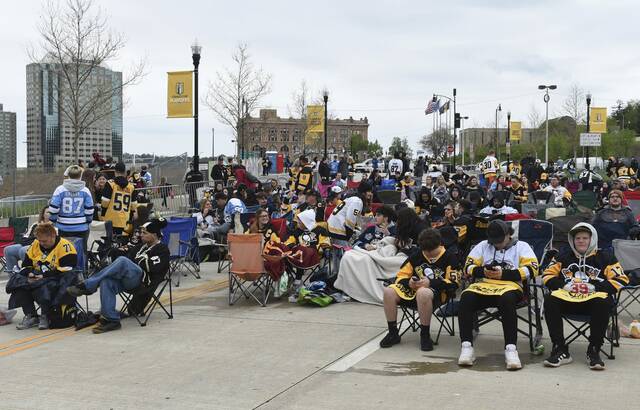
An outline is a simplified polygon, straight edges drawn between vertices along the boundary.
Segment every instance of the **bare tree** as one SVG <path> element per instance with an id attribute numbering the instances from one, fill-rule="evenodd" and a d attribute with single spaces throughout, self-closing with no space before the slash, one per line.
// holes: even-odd
<path id="1" fill-rule="evenodd" d="M 569 93 L 563 103 L 561 110 L 561 114 L 571 117 L 578 124 L 584 124 L 586 117 L 586 102 L 584 90 L 577 84 L 572 84 L 569 89 Z"/>
<path id="2" fill-rule="evenodd" d="M 452 140 L 452 136 L 448 130 L 441 129 L 443 130 L 437 130 L 430 134 L 421 137 L 419 143 L 421 147 L 430 152 L 435 159 L 444 159 L 447 152 L 448 143 Z"/>
<path id="3" fill-rule="evenodd" d="M 126 79 L 117 75 L 109 79 L 103 75 L 107 63 L 117 58 L 120 50 L 125 46 L 125 40 L 123 36 L 110 30 L 107 24 L 107 17 L 100 8 L 94 9 L 92 0 L 67 0 L 63 7 L 51 0 L 46 5 L 38 26 L 40 38 L 39 51 L 27 50 L 33 63 L 48 63 L 56 80 L 51 82 L 53 89 L 52 97 L 61 114 L 71 125 L 73 132 L 73 147 L 76 159 L 80 159 L 78 139 L 87 132 L 100 121 L 123 109 L 122 95 L 127 87 L 138 83 L 144 75 L 145 62 L 141 61 L 133 65 Z"/>
<path id="4" fill-rule="evenodd" d="M 542 125 L 544 121 L 541 113 L 537 109 L 536 105 L 533 102 L 530 106 L 530 110 L 528 116 L 528 124 L 529 128 L 536 129 L 537 129 Z"/>
<path id="5" fill-rule="evenodd" d="M 288 106 L 289 115 L 290 115 L 296 118 L 306 118 L 307 112 L 307 106 L 310 102 L 309 90 L 305 79 L 301 80 L 299 88 L 291 94 L 292 101 L 290 106 Z"/>
<path id="6" fill-rule="evenodd" d="M 214 112 L 220 121 L 231 127 L 237 140 L 242 126 L 241 120 L 245 114 L 249 113 L 258 106 L 260 100 L 271 91 L 271 75 L 266 73 L 260 68 L 255 68 L 246 44 L 239 44 L 232 54 L 233 65 L 217 72 L 215 81 L 209 84 L 209 88 L 203 102 L 208 107 Z M 244 135 L 238 146 L 244 148 Z"/>

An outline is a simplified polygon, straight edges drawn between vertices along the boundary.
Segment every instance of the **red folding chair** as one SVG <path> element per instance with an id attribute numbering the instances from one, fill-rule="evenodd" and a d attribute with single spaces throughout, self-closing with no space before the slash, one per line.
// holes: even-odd
<path id="1" fill-rule="evenodd" d="M 15 229 L 12 227 L 0 227 L 0 269 L 4 269 L 6 265 L 6 260 L 4 254 L 4 249 L 8 246 L 15 244 L 14 240 L 15 234 Z"/>

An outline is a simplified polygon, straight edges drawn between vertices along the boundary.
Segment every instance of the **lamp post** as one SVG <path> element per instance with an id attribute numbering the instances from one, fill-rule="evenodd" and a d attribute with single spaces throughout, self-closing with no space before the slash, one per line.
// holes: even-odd
<path id="1" fill-rule="evenodd" d="M 539 85 L 538 88 L 540 90 L 546 90 L 543 98 L 546 105 L 545 136 L 545 169 L 547 165 L 548 167 L 549 159 L 548 154 L 549 142 L 548 137 L 549 139 L 549 125 L 548 121 L 549 121 L 548 115 L 549 111 L 549 103 L 550 99 L 549 90 L 554 90 L 558 87 L 555 85 Z"/>
<path id="2" fill-rule="evenodd" d="M 506 150 L 507 158 L 506 167 L 506 171 L 507 175 L 509 173 L 510 157 L 510 123 L 511 113 L 509 110 L 507 113 L 507 125 L 506 146 Z"/>
<path id="3" fill-rule="evenodd" d="M 328 123 L 327 116 L 328 118 L 327 111 L 327 107 L 328 103 L 329 93 L 327 89 L 323 90 L 324 112 L 324 158 L 327 158 L 327 142 L 328 136 L 327 138 Z"/>
<path id="4" fill-rule="evenodd" d="M 240 122 L 241 126 L 240 133 L 240 158 L 244 160 L 245 152 L 245 114 L 246 116 L 245 109 L 246 102 L 244 97 L 243 95 L 241 100 L 240 115 Z"/>
<path id="5" fill-rule="evenodd" d="M 200 60 L 201 54 L 201 47 L 196 40 L 191 46 L 192 55 L 192 59 L 194 67 L 194 147 L 193 168 L 196 173 L 199 173 L 198 137 L 198 107 L 199 103 L 198 94 L 198 71 Z"/>
<path id="6" fill-rule="evenodd" d="M 455 156 L 456 144 L 457 128 L 459 128 L 459 115 L 456 115 L 456 95 L 457 93 L 455 87 L 453 90 L 453 98 L 445 95 L 437 94 L 433 94 L 433 100 L 436 101 L 437 97 L 445 98 L 451 102 L 453 102 L 454 108 L 454 134 L 453 149 L 454 147 L 453 156 L 453 166 L 455 169 Z"/>
<path id="7" fill-rule="evenodd" d="M 495 114 L 495 127 L 496 133 L 495 146 L 496 154 L 499 158 L 499 141 L 498 116 L 498 112 L 502 112 L 501 104 L 499 104 L 496 109 Z"/>
<path id="8" fill-rule="evenodd" d="M 465 159 L 465 155 L 464 136 L 464 131 L 463 126 L 464 122 L 461 122 L 460 145 L 461 143 L 461 165 L 464 166 Z M 467 116 L 462 116 L 459 118 L 463 121 L 469 119 L 469 117 Z"/>
<path id="9" fill-rule="evenodd" d="M 591 132 L 590 131 L 590 108 L 592 97 L 591 93 L 587 93 L 586 96 L 587 110 L 586 119 L 587 133 Z M 586 163 L 585 168 L 586 166 L 587 171 L 590 171 L 590 163 L 589 159 L 590 155 L 590 148 L 588 145 L 586 148 Z"/>

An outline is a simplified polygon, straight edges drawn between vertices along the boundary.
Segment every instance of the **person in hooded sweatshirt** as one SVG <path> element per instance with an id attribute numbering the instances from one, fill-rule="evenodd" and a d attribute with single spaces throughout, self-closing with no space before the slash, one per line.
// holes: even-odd
<path id="1" fill-rule="evenodd" d="M 569 231 L 568 238 L 571 249 L 557 257 L 544 272 L 542 277 L 544 285 L 551 291 L 544 299 L 544 313 L 553 347 L 550 356 L 543 362 L 546 367 L 556 367 L 573 362 L 565 342 L 563 331 L 563 315 L 569 314 L 586 315 L 590 316 L 590 332 L 587 359 L 589 367 L 593 370 L 604 370 L 604 363 L 599 354 L 608 324 L 614 296 L 621 288 L 630 282 L 623 269 L 613 254 L 597 249 L 598 233 L 592 225 L 585 223 L 578 223 Z"/>
<path id="2" fill-rule="evenodd" d="M 491 200 L 489 205 L 482 209 L 478 212 L 482 215 L 490 215 L 499 214 L 504 215 L 517 213 L 516 209 L 505 205 L 502 196 L 496 195 Z"/>
<path id="3" fill-rule="evenodd" d="M 120 162 L 115 165 L 115 178 L 107 182 L 102 190 L 101 203 L 101 220 L 107 221 L 111 221 L 113 226 L 113 232 L 120 235 L 125 229 L 130 218 L 131 211 L 138 205 L 133 194 L 135 189 L 133 184 L 129 183 L 126 176 L 126 168 L 124 163 Z"/>
<path id="4" fill-rule="evenodd" d="M 49 220 L 57 227 L 60 237 L 69 237 L 88 238 L 89 226 L 93 219 L 94 207 L 92 194 L 81 179 L 83 171 L 79 166 L 73 165 L 67 169 L 68 178 L 64 180 L 63 184 L 57 187 L 52 196 L 49 207 Z"/>
<path id="5" fill-rule="evenodd" d="M 640 233 L 640 226 L 638 222 L 635 218 L 633 212 L 629 207 L 622 204 L 623 194 L 620 190 L 614 189 L 609 192 L 608 197 L 608 204 L 601 209 L 597 211 L 591 223 L 596 227 L 599 234 L 598 239 L 598 247 L 605 250 L 612 250 L 612 241 L 615 239 L 636 239 Z"/>

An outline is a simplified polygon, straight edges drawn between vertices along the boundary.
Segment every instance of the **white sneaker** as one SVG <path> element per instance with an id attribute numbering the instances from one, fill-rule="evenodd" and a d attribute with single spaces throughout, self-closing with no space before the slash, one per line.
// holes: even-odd
<path id="1" fill-rule="evenodd" d="M 508 344 L 505 349 L 505 361 L 507 370 L 517 370 L 522 368 L 522 367 L 516 347 L 514 344 Z"/>
<path id="2" fill-rule="evenodd" d="M 474 349 L 471 342 L 464 341 L 466 342 L 462 342 L 460 355 L 458 361 L 458 366 L 472 366 L 475 361 Z"/>

